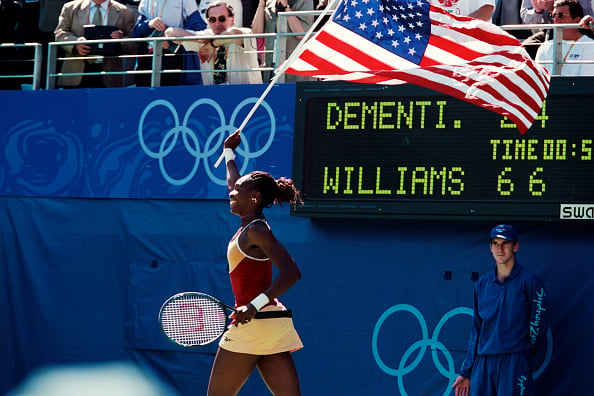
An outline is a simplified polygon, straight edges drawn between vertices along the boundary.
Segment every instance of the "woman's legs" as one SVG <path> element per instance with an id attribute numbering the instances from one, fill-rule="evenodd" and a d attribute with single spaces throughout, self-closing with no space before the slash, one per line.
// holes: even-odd
<path id="1" fill-rule="evenodd" d="M 208 389 L 208 396 L 225 396 L 236 395 L 250 375 L 261 356 L 231 352 L 219 347 L 212 369 Z"/>
<path id="2" fill-rule="evenodd" d="M 273 395 L 292 396 L 299 396 L 301 393 L 296 368 L 290 352 L 284 352 L 272 355 L 260 356 L 257 365 L 259 371 L 264 381 Z"/>
<path id="3" fill-rule="evenodd" d="M 285 352 L 273 355 L 259 356 L 232 352 L 219 348 L 212 368 L 208 390 L 208 396 L 225 396 L 236 395 L 252 373 L 253 369 L 257 366 L 261 376 L 273 395 L 292 396 L 301 396 L 296 368 L 290 352 Z"/>

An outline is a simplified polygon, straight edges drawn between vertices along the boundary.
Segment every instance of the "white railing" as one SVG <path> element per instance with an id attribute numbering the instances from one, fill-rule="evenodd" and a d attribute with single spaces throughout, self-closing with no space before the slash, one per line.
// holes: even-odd
<path id="1" fill-rule="evenodd" d="M 61 73 L 56 67 L 58 61 L 63 62 L 83 59 L 87 60 L 104 58 L 102 56 L 88 57 L 58 57 L 58 48 L 62 46 L 79 44 L 118 43 L 130 43 L 140 45 L 147 42 L 152 44 L 153 50 L 152 54 L 124 54 L 117 57 L 130 66 L 139 58 L 152 57 L 151 70 L 135 70 L 129 67 L 121 71 L 86 73 L 90 75 L 115 75 L 120 74 L 132 78 L 137 75 L 151 75 L 151 86 L 156 87 L 161 86 L 161 77 L 166 74 L 173 73 L 200 73 L 213 72 L 213 69 L 181 70 L 161 70 L 163 56 L 171 56 L 163 51 L 162 42 L 173 40 L 177 41 L 196 40 L 195 37 L 168 38 L 164 37 L 152 37 L 150 38 L 138 38 L 60 42 L 50 42 L 48 48 L 48 58 L 45 66 L 47 71 L 45 85 L 47 89 L 55 89 L 58 77 L 84 75 L 85 73 Z M 303 36 L 303 33 L 290 33 L 288 26 L 288 16 L 311 15 L 316 16 L 320 15 L 322 11 L 306 11 L 292 12 L 279 13 L 277 33 L 238 35 L 230 35 L 225 38 L 234 38 L 259 37 L 264 38 L 272 36 L 276 38 L 273 48 L 266 48 L 264 52 L 273 53 L 273 64 L 253 69 L 263 72 L 273 72 L 277 66 L 281 65 L 290 54 L 286 54 L 286 39 L 291 36 Z M 507 31 L 520 30 L 532 30 L 549 29 L 552 33 L 552 39 L 555 44 L 554 59 L 552 63 L 553 75 L 559 75 L 561 68 L 564 64 L 587 63 L 594 63 L 590 61 L 575 61 L 562 59 L 562 29 L 567 28 L 577 28 L 578 24 L 547 24 L 527 25 L 505 25 L 501 27 Z M 0 51 L 4 48 L 11 48 L 21 46 L 34 48 L 34 56 L 30 60 L 34 65 L 32 74 L 0 76 L 0 84 L 5 79 L 14 79 L 31 78 L 31 89 L 39 89 L 42 64 L 41 49 L 41 44 L 35 43 L 27 44 L 0 44 Z M 228 70 L 224 72 L 243 72 L 252 70 Z M 214 39 L 218 36 L 204 36 L 200 39 Z M 284 80 L 281 75 L 277 82 L 283 82 Z"/>
<path id="2" fill-rule="evenodd" d="M 33 90 L 40 89 L 41 84 L 42 50 L 42 45 L 39 43 L 24 43 L 20 44 L 8 43 L 2 43 L 0 46 L 0 56 L 3 62 L 31 62 L 33 66 L 31 69 L 32 73 L 8 75 L 0 75 L 0 84 L 8 79 L 24 79 L 28 81 L 30 79 L 31 83 L 30 85 Z M 33 48 L 33 54 L 32 58 L 26 59 L 10 59 L 5 56 L 5 50 L 12 49 L 16 49 L 19 48 Z"/>
<path id="3" fill-rule="evenodd" d="M 48 49 L 48 59 L 46 81 L 47 90 L 56 88 L 56 80 L 60 77 L 68 77 L 84 75 L 151 75 L 151 87 L 157 87 L 161 85 L 161 76 L 165 74 L 203 73 L 215 71 L 212 69 L 199 69 L 185 70 L 177 69 L 161 70 L 162 58 L 174 55 L 166 53 L 163 48 L 163 43 L 173 41 L 195 41 L 196 37 L 187 36 L 178 38 L 166 37 L 137 38 L 101 40 L 50 42 Z M 148 54 L 128 54 L 118 55 L 117 58 L 126 59 L 152 58 L 151 66 L 151 70 L 127 70 L 107 72 L 105 71 L 90 73 L 63 73 L 56 70 L 56 65 L 58 61 L 65 62 L 76 60 L 105 60 L 106 56 L 57 57 L 59 47 L 81 44 L 87 45 L 105 43 L 124 43 L 140 45 L 144 43 L 149 43 L 153 49 L 152 53 Z M 256 38 L 260 37 L 277 36 L 273 33 L 268 33 L 264 34 L 254 34 L 228 35 L 224 38 Z M 243 72 L 256 70 L 261 71 L 272 71 L 273 67 L 262 67 L 255 69 L 227 69 L 221 72 Z M 220 36 L 205 36 L 199 38 L 206 40 L 220 38 Z"/>

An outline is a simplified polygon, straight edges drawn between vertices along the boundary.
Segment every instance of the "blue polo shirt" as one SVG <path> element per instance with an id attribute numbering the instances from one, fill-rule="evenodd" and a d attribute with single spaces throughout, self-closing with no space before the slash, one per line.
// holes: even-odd
<path id="1" fill-rule="evenodd" d="M 546 336 L 547 325 L 546 318 L 548 307 L 548 297 L 543 283 L 538 276 L 524 268 L 516 261 L 510 274 L 503 282 L 499 281 L 496 275 L 496 269 L 484 275 L 477 281 L 474 291 L 474 313 L 473 324 L 469 340 L 467 354 L 461 370 L 460 375 L 469 378 L 477 355 L 495 355 L 515 353 L 528 350 L 539 344 Z"/>

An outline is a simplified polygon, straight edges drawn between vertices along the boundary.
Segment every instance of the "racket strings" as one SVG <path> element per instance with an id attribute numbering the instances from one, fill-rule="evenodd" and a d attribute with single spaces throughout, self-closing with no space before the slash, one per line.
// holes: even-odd
<path id="1" fill-rule="evenodd" d="M 169 302 L 163 309 L 161 315 L 162 329 L 169 338 L 178 343 L 186 346 L 199 345 L 203 345 L 211 342 L 218 338 L 225 330 L 227 322 L 226 312 L 218 303 L 207 298 L 199 296 L 182 296 Z"/>

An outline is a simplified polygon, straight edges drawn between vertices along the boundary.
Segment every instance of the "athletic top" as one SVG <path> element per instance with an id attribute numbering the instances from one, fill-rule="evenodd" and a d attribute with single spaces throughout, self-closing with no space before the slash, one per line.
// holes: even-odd
<path id="1" fill-rule="evenodd" d="M 542 281 L 536 275 L 524 268 L 516 261 L 510 274 L 503 282 L 499 281 L 496 275 L 496 268 L 481 277 L 477 282 L 474 289 L 473 324 L 469 340 L 467 354 L 460 373 L 463 377 L 470 378 L 470 374 L 477 355 L 494 355 L 515 353 L 528 350 L 541 343 L 546 336 L 547 327 L 546 316 L 549 307 L 547 294 Z"/>
<path id="2" fill-rule="evenodd" d="M 270 230 L 270 228 L 264 219 L 255 219 L 243 228 L 228 244 L 227 254 L 231 284 L 235 299 L 235 307 L 244 306 L 251 302 L 253 299 L 270 287 L 272 280 L 272 261 L 268 258 L 259 259 L 249 256 L 243 252 L 239 246 L 238 240 L 242 233 L 252 224 L 257 221 L 262 221 Z M 266 304 L 270 306 L 275 304 Z"/>

